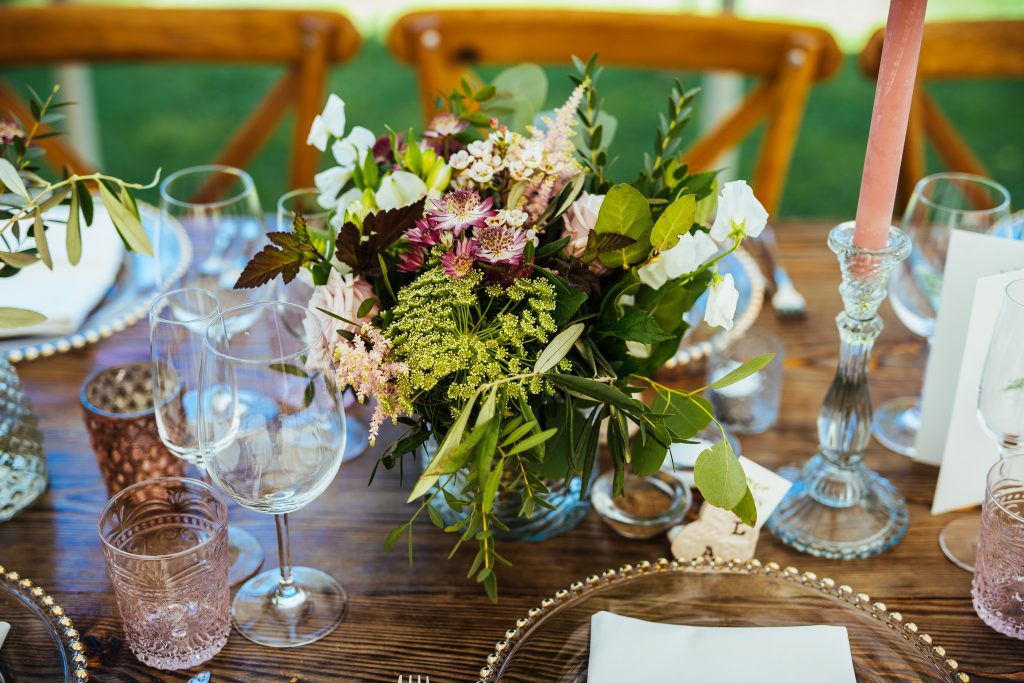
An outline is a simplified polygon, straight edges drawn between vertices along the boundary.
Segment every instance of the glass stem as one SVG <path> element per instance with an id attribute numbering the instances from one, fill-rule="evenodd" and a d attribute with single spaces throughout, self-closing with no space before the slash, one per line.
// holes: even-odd
<path id="1" fill-rule="evenodd" d="M 275 595 L 275 601 L 293 601 L 301 592 L 294 584 L 290 554 L 290 544 L 287 514 L 276 514 L 275 519 L 278 543 L 280 572 L 281 576 Z"/>

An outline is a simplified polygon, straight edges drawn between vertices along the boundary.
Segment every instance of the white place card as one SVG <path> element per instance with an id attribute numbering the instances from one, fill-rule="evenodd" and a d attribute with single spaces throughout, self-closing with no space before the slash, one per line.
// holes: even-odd
<path id="1" fill-rule="evenodd" d="M 983 234 L 953 230 L 950 237 L 935 335 L 929 355 L 922 395 L 922 417 L 916 445 L 916 460 L 938 465 L 942 461 L 954 413 L 954 399 L 957 395 L 961 361 L 964 357 L 968 332 L 973 328 L 965 324 L 971 314 L 976 282 L 982 277 L 1024 268 L 1024 241 L 1015 241 Z M 970 393 L 976 400 L 976 388 Z"/>
<path id="2" fill-rule="evenodd" d="M 964 507 L 978 505 L 983 501 L 987 471 L 998 458 L 998 448 L 993 438 L 984 431 L 978 415 L 978 391 L 988 347 L 1000 312 L 1004 291 L 1008 283 L 1024 277 L 1024 269 L 983 277 L 977 281 L 969 316 L 964 318 L 966 322 L 963 354 L 958 373 L 950 372 L 950 380 L 955 378 L 956 383 L 950 397 L 952 405 L 948 432 L 942 453 L 941 467 L 932 507 L 932 514 L 939 514 Z"/>

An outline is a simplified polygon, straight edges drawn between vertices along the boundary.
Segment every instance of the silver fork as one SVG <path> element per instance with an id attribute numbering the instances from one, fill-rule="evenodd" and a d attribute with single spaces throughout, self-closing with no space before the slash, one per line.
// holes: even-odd
<path id="1" fill-rule="evenodd" d="M 415 683 L 430 683 L 429 675 L 425 677 L 425 681 L 417 674 Z M 405 679 L 406 683 L 414 683 L 412 675 L 410 675 Z M 398 683 L 403 683 L 403 678 L 400 674 L 398 678 Z"/>
<path id="2" fill-rule="evenodd" d="M 775 291 L 772 296 L 771 303 L 773 308 L 780 317 L 799 317 L 806 314 L 806 301 L 804 297 L 795 287 L 782 264 L 772 226 L 766 226 L 758 239 L 772 271 L 772 276 L 775 286 Z"/>

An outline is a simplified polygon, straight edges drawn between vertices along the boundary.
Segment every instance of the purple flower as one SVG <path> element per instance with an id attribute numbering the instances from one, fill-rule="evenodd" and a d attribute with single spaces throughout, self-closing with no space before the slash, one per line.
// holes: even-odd
<path id="1" fill-rule="evenodd" d="M 472 268 L 478 253 L 477 245 L 473 242 L 464 238 L 458 242 L 453 250 L 445 254 L 441 260 L 441 264 L 446 273 L 454 279 L 459 279 L 465 276 Z"/>
<path id="2" fill-rule="evenodd" d="M 434 228 L 442 232 L 450 231 L 458 238 L 467 227 L 482 227 L 486 225 L 486 219 L 497 214 L 497 211 L 492 209 L 493 199 L 489 197 L 482 200 L 477 192 L 472 190 L 456 190 L 445 195 L 439 200 L 433 200 L 434 207 L 427 211 L 427 217 Z"/>
<path id="3" fill-rule="evenodd" d="M 409 242 L 418 247 L 429 247 L 437 244 L 440 240 L 439 231 L 433 227 L 427 219 L 421 219 L 416 222 L 415 227 L 406 231 L 405 235 Z"/>
<path id="4" fill-rule="evenodd" d="M 0 120 L 0 144 L 7 144 L 11 142 L 16 138 L 24 138 L 24 132 L 18 124 L 12 118 L 4 118 Z"/>
<path id="5" fill-rule="evenodd" d="M 493 264 L 506 263 L 504 264 L 518 265 L 522 262 L 524 249 L 529 238 L 526 231 L 511 227 L 503 223 L 493 222 L 492 224 L 476 228 L 474 232 L 474 236 L 479 246 L 479 258 Z"/>
<path id="6" fill-rule="evenodd" d="M 424 263 L 424 257 L 423 250 L 419 247 L 414 246 L 413 248 L 407 251 L 402 254 L 397 269 L 403 272 L 414 272 L 420 270 Z"/>
<path id="7" fill-rule="evenodd" d="M 423 135 L 428 138 L 434 138 L 453 137 L 464 131 L 468 127 L 468 123 L 456 115 L 449 112 L 441 112 L 433 117 Z"/>

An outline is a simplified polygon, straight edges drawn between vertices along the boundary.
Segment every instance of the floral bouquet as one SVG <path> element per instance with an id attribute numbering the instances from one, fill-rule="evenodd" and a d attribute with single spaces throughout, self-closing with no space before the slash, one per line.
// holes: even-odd
<path id="1" fill-rule="evenodd" d="M 510 521 L 497 512 L 496 500 L 514 499 L 518 516 L 528 518 L 548 507 L 552 486 L 577 479 L 588 492 L 603 424 L 619 493 L 627 467 L 641 476 L 660 470 L 673 443 L 686 442 L 713 420 L 710 404 L 697 394 L 660 385 L 651 377 L 677 350 L 688 325 L 684 316 L 707 290 L 706 322 L 730 329 L 738 297 L 731 275 L 719 276 L 715 264 L 766 225 L 767 214 L 744 181 L 727 183 L 716 199 L 715 172 L 693 173 L 675 158 L 693 94 L 676 82 L 641 175 L 630 183 L 612 184 L 607 151 L 615 121 L 601 110 L 596 85 L 600 71 L 593 58 L 585 64 L 576 59 L 575 90 L 558 110 L 539 114 L 548 87 L 539 66 L 523 65 L 502 73 L 492 84 L 476 88 L 465 80 L 419 138 L 412 131 L 378 136 L 358 125 L 346 134 L 345 103 L 333 94 L 309 131 L 309 144 L 331 152 L 338 165 L 316 175 L 320 204 L 333 210 L 329 235 L 313 233 L 298 215 L 290 232 L 269 233 L 270 242 L 246 267 L 235 287 L 256 287 L 279 276 L 287 283 L 306 268 L 316 288 L 309 306 L 320 313 L 340 385 L 351 387 L 360 401 L 374 399 L 371 440 L 386 419 L 404 424 L 408 430 L 391 444 L 379 462 L 389 469 L 430 444 L 430 455 L 409 499 L 423 499 L 412 520 L 391 532 L 387 547 L 411 530 L 412 521 L 426 509 L 433 523 L 480 546 L 470 572 L 496 599 L 496 566 L 505 562 L 494 547 Z M 742 470 L 726 439 L 698 456 L 695 481 L 706 499 L 752 524 L 757 514 Z M 719 388 L 754 373 L 771 358 L 754 359 L 715 383 Z M 434 503 L 443 503 L 455 516 L 444 519 Z"/>

